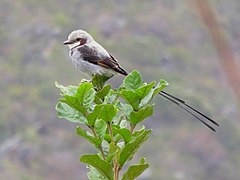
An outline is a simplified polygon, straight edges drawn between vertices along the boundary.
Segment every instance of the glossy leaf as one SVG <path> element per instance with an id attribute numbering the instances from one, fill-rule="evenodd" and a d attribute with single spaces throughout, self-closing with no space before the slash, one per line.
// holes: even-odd
<path id="1" fill-rule="evenodd" d="M 87 165 L 87 167 L 89 170 L 89 172 L 87 174 L 89 180 L 108 180 L 108 178 L 107 178 L 101 174 L 93 167 L 89 165 Z"/>
<path id="2" fill-rule="evenodd" d="M 106 85 L 100 90 L 96 93 L 96 96 L 101 99 L 103 99 L 109 92 L 111 88 L 111 85 L 107 84 L 109 85 Z"/>
<path id="3" fill-rule="evenodd" d="M 120 124 L 124 117 L 124 115 L 122 111 L 118 111 L 116 115 L 113 119 L 113 121 L 112 119 L 113 124 Z M 119 107 L 118 109 L 120 109 Z"/>
<path id="4" fill-rule="evenodd" d="M 125 161 L 131 160 L 133 156 L 143 143 L 143 142 L 147 140 L 148 137 L 151 132 L 151 130 L 146 130 L 138 136 L 134 140 L 130 142 L 123 148 L 121 154 L 120 152 L 119 164 L 121 167 L 127 162 Z"/>
<path id="5" fill-rule="evenodd" d="M 77 135 L 81 136 L 88 140 L 88 141 L 94 145 L 95 145 L 95 146 L 98 150 L 101 143 L 101 140 L 94 137 L 88 134 L 87 131 L 82 129 L 82 128 L 78 126 L 76 127 L 77 133 Z"/>
<path id="6" fill-rule="evenodd" d="M 153 105 L 149 105 L 147 106 L 142 108 L 138 111 L 132 111 L 129 117 L 129 121 L 135 126 L 136 125 L 140 122 L 142 121 L 153 114 Z"/>
<path id="7" fill-rule="evenodd" d="M 135 132 L 131 135 L 136 138 L 137 137 L 145 131 L 145 127 L 143 125 L 142 129 L 135 131 L 133 131 Z"/>
<path id="8" fill-rule="evenodd" d="M 114 105 L 110 104 L 103 104 L 101 105 L 102 109 L 99 115 L 99 118 L 104 120 L 105 122 L 110 123 L 115 115 L 116 115 L 117 111 L 117 109 Z"/>
<path id="9" fill-rule="evenodd" d="M 130 141 L 132 136 L 131 137 L 131 133 L 129 129 L 125 128 L 122 128 L 118 130 L 118 132 L 122 137 L 126 145 L 129 141 Z"/>
<path id="10" fill-rule="evenodd" d="M 166 81 L 162 79 L 161 79 L 159 83 L 158 83 L 154 89 L 154 95 L 158 93 L 163 90 L 163 89 L 169 85 L 170 84 Z"/>
<path id="11" fill-rule="evenodd" d="M 89 126 L 94 126 L 96 120 L 101 112 L 102 108 L 102 106 L 100 105 L 96 105 L 91 113 L 90 113 L 86 116 L 88 123 Z"/>
<path id="12" fill-rule="evenodd" d="M 160 81 L 155 87 L 151 89 L 147 95 L 142 99 L 139 105 L 139 108 L 143 107 L 150 103 L 153 98 L 153 96 L 162 91 L 168 84 L 165 80 L 160 80 Z"/>
<path id="13" fill-rule="evenodd" d="M 87 124 L 87 120 L 84 115 L 80 112 L 72 108 L 68 105 L 64 103 L 60 102 L 56 105 L 56 108 L 54 109 L 56 109 L 58 113 L 58 117 L 60 118 L 64 118 L 68 120 L 69 121 L 76 123 L 78 123 Z"/>
<path id="14" fill-rule="evenodd" d="M 77 88 L 73 86 L 71 86 L 65 87 L 56 83 L 56 86 L 59 87 L 62 93 L 63 97 L 60 101 L 65 103 L 69 105 L 71 107 L 79 111 L 83 114 L 85 114 L 87 113 L 87 109 L 91 106 L 95 96 L 95 91 L 92 84 L 88 82 L 84 82 L 86 83 L 79 84 L 81 85 Z"/>
<path id="15" fill-rule="evenodd" d="M 93 86 L 92 83 L 88 82 L 87 82 L 80 84 L 80 85 L 77 91 L 76 96 L 81 106 L 83 106 L 85 108 L 89 108 L 93 101 L 95 96 L 95 92 L 96 93 L 94 89 L 93 90 Z"/>
<path id="16" fill-rule="evenodd" d="M 108 156 L 106 160 L 109 162 L 114 158 L 116 160 L 120 159 L 119 158 L 119 154 L 120 150 L 121 150 L 119 146 L 118 146 L 113 142 L 112 141 L 109 145 L 109 147 Z"/>
<path id="17" fill-rule="evenodd" d="M 96 92 L 93 88 L 89 90 L 85 95 L 83 102 L 83 107 L 88 108 L 92 107 L 92 104 L 95 98 L 95 94 Z"/>
<path id="18" fill-rule="evenodd" d="M 142 98 L 138 95 L 132 90 L 122 90 L 120 94 L 120 96 L 124 98 L 124 100 L 132 106 L 134 110 L 137 110 L 141 99 Z"/>
<path id="19" fill-rule="evenodd" d="M 105 140 L 109 143 L 111 143 L 112 139 L 110 135 L 109 134 L 105 134 L 104 136 L 104 140 Z"/>
<path id="20" fill-rule="evenodd" d="M 131 113 L 133 110 L 132 106 L 128 104 L 121 104 L 122 109 L 124 113 L 124 115 L 128 117 Z"/>
<path id="21" fill-rule="evenodd" d="M 106 132 L 107 126 L 106 122 L 101 119 L 97 119 L 94 126 L 95 129 L 99 139 L 103 140 L 104 136 Z"/>
<path id="22" fill-rule="evenodd" d="M 143 85 L 142 80 L 142 78 L 139 72 L 137 71 L 133 71 L 129 74 L 127 74 L 129 75 L 124 78 L 126 79 L 124 79 L 122 84 L 121 87 L 126 89 L 129 90 L 133 90 L 138 88 Z"/>
<path id="23" fill-rule="evenodd" d="M 104 103 L 107 104 L 115 104 L 118 97 L 118 94 L 116 93 L 112 90 L 111 89 L 106 97 L 105 96 Z"/>
<path id="24" fill-rule="evenodd" d="M 66 86 L 60 85 L 56 80 L 55 82 L 55 86 L 61 90 L 61 94 L 64 96 L 65 95 L 73 96 L 77 91 L 78 87 L 76 86 L 70 86 L 64 87 Z"/>
<path id="25" fill-rule="evenodd" d="M 100 91 L 103 87 L 105 83 L 110 77 L 108 77 L 104 76 L 98 74 L 94 75 L 92 79 L 92 83 L 94 87 L 97 91 Z"/>
<path id="26" fill-rule="evenodd" d="M 113 180 L 113 170 L 111 164 L 106 161 L 102 160 L 97 154 L 93 154 L 91 155 L 83 155 L 80 159 L 80 161 L 84 163 L 92 166 L 100 173 L 108 179 L 111 180 Z"/>
<path id="27" fill-rule="evenodd" d="M 66 103 L 67 104 L 71 107 L 79 111 L 83 114 L 85 114 L 87 111 L 87 109 L 80 105 L 79 101 L 78 101 L 77 97 L 74 96 L 64 95 L 64 98 L 59 100 L 61 101 L 60 102 Z"/>
<path id="28" fill-rule="evenodd" d="M 124 172 L 122 180 L 133 180 L 135 179 L 145 171 L 149 166 L 148 164 L 143 161 L 138 164 L 133 165 L 129 167 L 125 173 Z"/>
<path id="29" fill-rule="evenodd" d="M 139 88 L 135 90 L 135 93 L 142 99 L 149 94 L 149 93 L 152 89 L 155 84 L 155 82 L 152 82 L 152 83 L 144 85 L 145 86 L 142 86 Z"/>

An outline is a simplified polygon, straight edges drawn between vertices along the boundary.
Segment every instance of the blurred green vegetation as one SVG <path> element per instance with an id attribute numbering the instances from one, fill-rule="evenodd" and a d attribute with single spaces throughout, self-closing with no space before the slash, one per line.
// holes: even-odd
<path id="1" fill-rule="evenodd" d="M 86 152 L 92 152 L 90 146 L 77 137 L 72 135 L 74 126 L 57 118 L 54 108 L 57 101 L 58 93 L 54 85 L 54 81 L 64 84 L 78 85 L 82 78 L 88 78 L 75 69 L 68 56 L 68 49 L 61 44 L 72 30 L 81 28 L 86 30 L 116 58 L 126 70 L 131 71 L 137 68 L 143 75 L 144 80 L 149 81 L 163 79 L 167 80 L 170 84 L 167 91 L 187 100 L 190 104 L 205 112 L 219 122 L 221 126 L 216 134 L 210 132 L 196 120 L 165 100 L 157 98 L 155 107 L 156 115 L 148 121 L 147 125 L 154 130 L 151 139 L 139 155 L 149 157 L 150 170 L 141 179 L 193 179 L 234 180 L 240 177 L 239 168 L 240 164 L 239 121 L 239 107 L 223 73 L 209 35 L 200 19 L 187 1 L 172 0 L 150 1 L 138 0 L 128 1 L 124 0 L 118 1 L 56 0 L 48 1 L 26 0 L 1 0 L 0 5 L 0 100 L 0 174 L 2 179 L 86 179 L 85 166 L 79 162 L 79 154 Z M 240 36 L 239 30 L 240 24 L 240 8 L 238 0 L 210 0 L 221 27 L 225 34 L 235 55 L 239 60 Z M 122 76 L 116 76 L 109 82 L 117 87 L 120 83 Z M 157 156 L 150 156 L 145 154 L 157 154 Z"/>

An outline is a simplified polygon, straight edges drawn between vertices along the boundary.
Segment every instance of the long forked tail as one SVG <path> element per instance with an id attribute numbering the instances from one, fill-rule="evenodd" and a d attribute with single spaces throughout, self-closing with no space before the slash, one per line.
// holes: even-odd
<path id="1" fill-rule="evenodd" d="M 186 102 L 168 93 L 164 91 L 162 91 L 158 94 L 165 98 L 177 105 L 186 112 L 192 115 L 193 116 L 206 126 L 213 131 L 216 131 L 212 126 L 207 123 L 201 118 L 199 117 L 200 116 L 206 119 L 207 120 L 213 124 L 217 126 L 219 126 L 219 124 L 212 119 L 207 116 L 201 112 L 187 104 Z M 197 113 L 199 115 L 198 117 L 196 114 L 193 113 Z"/>
<path id="2" fill-rule="evenodd" d="M 196 109 L 189 105 L 183 100 L 176 97 L 164 91 L 162 91 L 158 94 L 175 104 L 186 112 L 188 113 L 197 119 L 206 126 L 213 131 L 216 131 L 215 128 L 214 128 L 203 120 L 204 119 L 208 120 L 210 122 L 214 125 L 219 126 L 219 124 L 212 119 Z M 125 73 L 120 73 L 125 76 L 126 76 L 129 74 L 124 70 Z M 119 67 L 122 69 L 120 66 Z"/>

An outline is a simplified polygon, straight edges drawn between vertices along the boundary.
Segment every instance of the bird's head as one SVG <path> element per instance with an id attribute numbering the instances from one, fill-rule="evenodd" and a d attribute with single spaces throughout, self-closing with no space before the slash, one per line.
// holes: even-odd
<path id="1" fill-rule="evenodd" d="M 83 45 L 92 41 L 93 41 L 93 39 L 90 34 L 89 35 L 86 31 L 80 30 L 74 30 L 74 31 L 70 33 L 67 40 L 63 42 L 64 45 L 68 45 L 71 50 L 74 47 L 81 45 Z"/>

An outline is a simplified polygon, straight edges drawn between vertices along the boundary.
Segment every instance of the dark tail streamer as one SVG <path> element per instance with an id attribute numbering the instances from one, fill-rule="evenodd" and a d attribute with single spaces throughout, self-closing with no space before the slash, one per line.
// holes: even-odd
<path id="1" fill-rule="evenodd" d="M 174 99 L 175 100 L 184 105 L 192 110 L 205 118 L 217 126 L 219 126 L 219 124 L 212 119 L 207 116 L 201 112 L 187 104 L 186 103 L 186 102 L 168 93 L 164 91 L 162 91 L 161 90 L 160 95 L 163 94 Z"/>
<path id="2" fill-rule="evenodd" d="M 163 91 L 162 91 L 158 94 L 172 102 L 182 109 L 186 112 L 188 113 L 197 119 L 206 126 L 213 131 L 216 131 L 212 126 L 208 124 L 192 112 L 191 113 L 190 109 L 207 119 L 214 124 L 218 126 L 219 126 L 216 122 L 202 113 L 185 103 L 186 102 L 182 100 L 167 93 Z M 186 108 L 191 108 L 189 109 Z"/>

